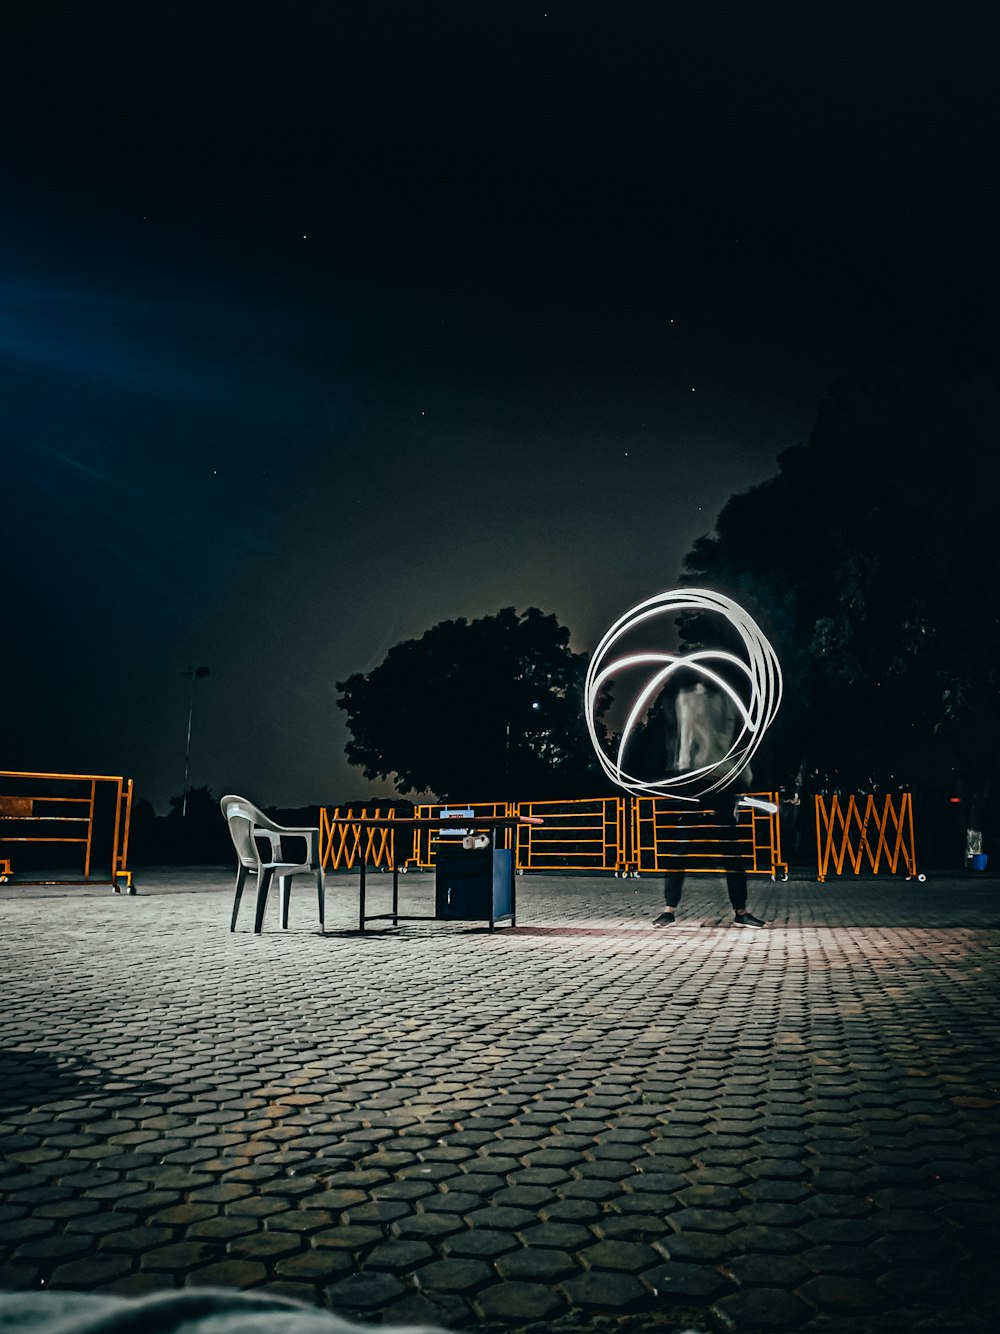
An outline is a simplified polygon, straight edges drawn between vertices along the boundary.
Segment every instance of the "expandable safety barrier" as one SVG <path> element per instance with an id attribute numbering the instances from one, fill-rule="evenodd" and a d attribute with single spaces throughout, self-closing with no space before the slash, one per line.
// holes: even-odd
<path id="1" fill-rule="evenodd" d="M 449 814 L 469 814 L 477 817 L 542 816 L 543 825 L 524 825 L 500 832 L 498 846 L 514 847 L 516 868 L 519 873 L 558 870 L 625 875 L 681 869 L 719 874 L 725 869 L 719 855 L 719 838 L 705 822 L 712 817 L 662 797 L 611 797 L 557 801 L 427 804 L 415 808 L 416 817 L 428 819 L 442 818 L 443 826 Z M 776 809 L 746 808 L 739 820 L 741 852 L 749 874 L 787 877 L 788 868 L 782 858 L 777 793 L 748 794 Z M 440 830 L 414 830 L 413 851 L 402 869 L 433 869 Z"/>
<path id="2" fill-rule="evenodd" d="M 110 884 L 119 893 L 123 883 L 129 894 L 133 894 L 132 873 L 127 867 L 133 788 L 133 780 L 116 776 L 0 771 L 0 849 L 12 845 L 35 845 L 70 846 L 83 849 L 83 879 L 17 879 L 17 884 Z M 108 816 L 114 821 L 110 841 L 110 879 L 91 880 L 95 826 Z M 13 874 L 12 857 L 5 853 L 0 859 L 0 881 L 7 881 Z M 108 799 L 99 800 L 98 784 L 114 785 L 109 794 L 114 810 L 107 812 Z"/>
<path id="3" fill-rule="evenodd" d="M 381 869 L 392 870 L 395 864 L 395 831 L 388 827 L 374 828 L 349 823 L 352 818 L 360 820 L 368 816 L 382 818 L 381 810 L 354 812 L 352 807 L 343 813 L 338 806 L 331 813 L 325 808 L 320 808 L 319 834 L 320 862 L 325 872 L 353 868 L 363 852 L 366 865 Z M 393 819 L 394 811 L 389 809 L 384 818 Z"/>
<path id="4" fill-rule="evenodd" d="M 425 819 L 442 818 L 443 823 L 449 819 L 448 813 L 459 813 L 485 819 L 494 817 L 505 818 L 519 814 L 519 808 L 508 802 L 460 802 L 425 804 L 415 807 L 414 818 Z M 435 863 L 435 851 L 441 836 L 437 830 L 427 828 L 414 831 L 413 850 L 403 869 L 410 868 L 424 870 L 431 869 Z M 508 848 L 512 846 L 512 829 L 498 831 L 496 847 Z M 461 821 L 456 819 L 456 827 L 461 828 Z"/>
<path id="5" fill-rule="evenodd" d="M 626 801 L 622 798 L 609 797 L 560 801 L 548 800 L 517 803 L 516 813 L 521 816 L 542 816 L 543 825 L 522 825 L 516 829 L 515 864 L 518 871 L 568 870 L 624 874 L 628 870 Z"/>
<path id="6" fill-rule="evenodd" d="M 820 793 L 815 796 L 817 847 L 817 879 L 824 882 L 832 864 L 833 874 L 842 875 L 846 867 L 857 876 L 864 868 L 877 875 L 883 868 L 891 874 L 897 873 L 901 859 L 908 878 L 917 876 L 913 832 L 912 793 L 904 792 L 878 797 L 873 794 L 849 794 L 844 800 L 838 794 L 828 798 Z"/>
<path id="7" fill-rule="evenodd" d="M 643 796 L 632 799 L 633 845 L 636 871 L 642 873 L 693 872 L 723 874 L 727 868 L 724 848 L 732 846 L 731 824 L 722 822 L 710 812 L 663 797 Z M 746 793 L 748 798 L 776 808 L 772 811 L 763 806 L 745 807 L 740 811 L 735 842 L 747 874 L 787 878 L 788 868 L 782 859 L 777 793 Z"/>

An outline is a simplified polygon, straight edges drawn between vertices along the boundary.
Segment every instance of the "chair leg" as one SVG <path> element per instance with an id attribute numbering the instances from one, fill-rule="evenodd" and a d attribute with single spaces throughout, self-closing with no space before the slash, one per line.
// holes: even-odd
<path id="1" fill-rule="evenodd" d="M 254 929 L 255 934 L 261 933 L 270 883 L 274 875 L 273 868 L 262 868 L 258 875 L 258 888 Z"/>
<path id="2" fill-rule="evenodd" d="M 319 920 L 321 928 L 325 930 L 325 891 L 324 874 L 321 867 L 317 872 L 317 888 L 318 898 Z"/>
<path id="3" fill-rule="evenodd" d="M 280 920 L 282 929 L 287 929 L 288 925 L 289 907 L 291 883 L 293 877 L 288 876 L 278 878 L 280 911 Z"/>
<path id="4" fill-rule="evenodd" d="M 235 931 L 235 928 L 243 890 L 248 876 L 248 868 L 240 864 L 237 878 L 230 930 L 231 932 Z"/>

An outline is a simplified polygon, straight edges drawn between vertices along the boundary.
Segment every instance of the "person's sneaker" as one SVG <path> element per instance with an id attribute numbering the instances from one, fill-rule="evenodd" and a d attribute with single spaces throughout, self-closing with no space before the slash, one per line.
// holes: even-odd
<path id="1" fill-rule="evenodd" d="M 672 912 L 664 911 L 659 916 L 654 919 L 652 924 L 657 927 L 671 925 L 675 923 L 675 916 Z"/>
<path id="2" fill-rule="evenodd" d="M 761 928 L 767 924 L 750 913 L 745 911 L 735 915 L 735 925 L 740 927 Z"/>

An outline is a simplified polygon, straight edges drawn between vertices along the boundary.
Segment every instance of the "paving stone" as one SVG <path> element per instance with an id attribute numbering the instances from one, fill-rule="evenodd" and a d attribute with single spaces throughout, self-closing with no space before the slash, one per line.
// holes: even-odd
<path id="1" fill-rule="evenodd" d="M 609 1270 L 636 1273 L 660 1262 L 660 1257 L 652 1248 L 639 1242 L 622 1240 L 603 1240 L 587 1247 L 579 1252 L 579 1257 L 588 1268 L 599 1270 Z"/>
<path id="2" fill-rule="evenodd" d="M 88 1290 L 119 1277 L 131 1268 L 131 1260 L 128 1256 L 118 1253 L 103 1253 L 91 1254 L 58 1266 L 51 1275 L 49 1285 L 54 1288 L 65 1288 L 81 1290 Z"/>
<path id="3" fill-rule="evenodd" d="M 537 1216 L 525 1209 L 503 1206 L 487 1206 L 472 1210 L 466 1216 L 469 1223 L 475 1227 L 484 1227 L 490 1229 L 504 1229 L 515 1230 L 528 1226 L 537 1221 Z"/>
<path id="4" fill-rule="evenodd" d="M 668 1234 L 661 1240 L 653 1243 L 654 1248 L 669 1259 L 680 1261 L 716 1261 L 735 1253 L 738 1249 L 730 1239 L 731 1235 L 725 1235 L 694 1231 L 687 1231 L 679 1233 Z"/>
<path id="5" fill-rule="evenodd" d="M 235 1259 L 226 1259 L 188 1272 L 185 1276 L 186 1286 L 237 1288 L 253 1287 L 261 1283 L 266 1277 L 267 1271 L 264 1265 L 255 1261 Z"/>
<path id="6" fill-rule="evenodd" d="M 569 1298 L 573 1305 L 603 1310 L 623 1311 L 648 1303 L 649 1293 L 636 1276 L 608 1271 L 591 1271 L 569 1279 L 560 1284 L 560 1288 Z"/>
<path id="7" fill-rule="evenodd" d="M 270 1198 L 262 1196 L 252 1196 L 231 1201 L 223 1206 L 226 1215 L 230 1217 L 244 1217 L 258 1219 L 263 1219 L 289 1210 L 291 1206 L 288 1201 L 276 1198 Z"/>
<path id="8" fill-rule="evenodd" d="M 60 1199 L 51 1203 L 41 1203 L 33 1212 L 36 1218 L 76 1218 L 84 1214 L 95 1214 L 100 1213 L 100 1203 L 93 1199 Z"/>
<path id="9" fill-rule="evenodd" d="M 496 1271 L 505 1279 L 532 1282 L 552 1283 L 580 1272 L 579 1266 L 571 1255 L 563 1250 L 544 1247 L 524 1247 L 499 1256 L 496 1261 Z"/>
<path id="10" fill-rule="evenodd" d="M 727 1186 L 706 1184 L 698 1186 L 689 1186 L 677 1192 L 677 1199 L 683 1208 L 699 1208 L 733 1210 L 745 1202 L 745 1198 L 738 1190 Z"/>
<path id="11" fill-rule="evenodd" d="M 129 1228 L 135 1224 L 136 1220 L 134 1215 L 108 1211 L 101 1214 L 74 1218 L 67 1221 L 64 1230 L 68 1233 L 74 1233 L 90 1237 L 102 1236 Z"/>
<path id="12" fill-rule="evenodd" d="M 435 1329 L 462 1328 L 469 1322 L 469 1309 L 465 1300 L 452 1294 L 438 1292 L 433 1294 L 409 1293 L 386 1307 L 384 1313 L 384 1323 L 399 1327 L 418 1327 Z M 358 1313 L 363 1320 L 364 1312 Z"/>
<path id="13" fill-rule="evenodd" d="M 349 1275 L 328 1286 L 325 1290 L 326 1300 L 335 1313 L 342 1310 L 371 1311 L 387 1306 L 406 1292 L 403 1286 L 392 1274 L 368 1271 Z"/>
<path id="14" fill-rule="evenodd" d="M 595 1225 L 595 1230 L 602 1238 L 610 1240 L 642 1241 L 655 1239 L 670 1231 L 669 1225 L 663 1214 L 638 1213 L 610 1214 L 603 1216 Z M 522 1234 L 527 1238 L 528 1233 Z"/>
<path id="15" fill-rule="evenodd" d="M 337 1216 L 332 1211 L 299 1207 L 271 1215 L 262 1220 L 266 1230 L 286 1231 L 307 1234 L 336 1224 Z"/>
<path id="16" fill-rule="evenodd" d="M 227 1253 L 237 1258 L 267 1261 L 279 1257 L 291 1254 L 300 1250 L 301 1242 L 294 1234 L 288 1233 L 258 1231 L 230 1241 Z"/>
<path id="17" fill-rule="evenodd" d="M 488 1287 L 476 1294 L 475 1306 L 483 1320 L 510 1323 L 546 1320 L 564 1309 L 565 1303 L 558 1293 L 545 1284 L 510 1280 Z"/>
<path id="18" fill-rule="evenodd" d="M 141 1255 L 140 1268 L 150 1270 L 165 1270 L 173 1272 L 183 1272 L 217 1257 L 219 1253 L 219 1247 L 207 1241 L 184 1241 L 153 1248 Z"/>
<path id="19" fill-rule="evenodd" d="M 802 1235 L 814 1243 L 823 1243 L 863 1245 L 879 1234 L 873 1220 L 867 1220 L 859 1218 L 844 1218 L 828 1217 L 804 1223 L 799 1229 Z"/>
<path id="20" fill-rule="evenodd" d="M 688 1177 L 677 1172 L 663 1170 L 660 1159 L 651 1158 L 643 1162 L 640 1172 L 629 1179 L 629 1189 L 644 1193 L 667 1193 L 682 1189 L 690 1185 Z"/>
<path id="21" fill-rule="evenodd" d="M 4 1244 L 11 1245 L 54 1232 L 56 1225 L 54 1221 L 41 1218 L 24 1217 L 5 1224 L 0 1224 L 0 1245 Z"/>
<path id="22" fill-rule="evenodd" d="M 817 1272 L 827 1274 L 867 1274 L 882 1268 L 884 1263 L 875 1251 L 861 1246 L 826 1244 L 807 1249 L 801 1252 L 801 1258 Z"/>
<path id="23" fill-rule="evenodd" d="M 546 1186 L 521 1184 L 516 1186 L 507 1186 L 495 1192 L 492 1197 L 492 1204 L 499 1206 L 507 1206 L 522 1207 L 528 1209 L 535 1209 L 555 1198 L 555 1193 Z"/>
<path id="24" fill-rule="evenodd" d="M 776 1286 L 792 1289 L 812 1276 L 814 1271 L 798 1256 L 769 1253 L 750 1253 L 727 1259 L 726 1268 L 741 1284 L 751 1285 Z"/>
<path id="25" fill-rule="evenodd" d="M 675 1195 L 648 1193 L 624 1193 L 608 1201 L 608 1209 L 622 1215 L 650 1215 L 665 1216 L 679 1209 L 681 1205 Z"/>
<path id="26" fill-rule="evenodd" d="M 711 1265 L 666 1261 L 647 1269 L 641 1274 L 642 1282 L 658 1302 L 693 1304 L 701 1304 L 732 1288 L 732 1283 L 726 1279 Z"/>
<path id="27" fill-rule="evenodd" d="M 544 1206 L 539 1212 L 539 1216 L 546 1221 L 563 1222 L 575 1222 L 588 1221 L 600 1217 L 602 1213 L 600 1206 L 592 1200 L 570 1199 L 572 1200 L 559 1200 L 549 1205 Z"/>
<path id="28" fill-rule="evenodd" d="M 873 1283 L 863 1278 L 828 1274 L 811 1278 L 798 1289 L 800 1296 L 823 1312 L 845 1312 L 856 1313 L 877 1311 L 884 1303 L 886 1294 Z"/>
<path id="29" fill-rule="evenodd" d="M 49 1263 L 55 1260 L 62 1260 L 87 1253 L 91 1248 L 92 1243 L 89 1238 L 71 1235 L 53 1234 L 28 1240 L 17 1247 L 13 1254 L 14 1260 L 22 1262 Z"/>
<path id="30" fill-rule="evenodd" d="M 418 1213 L 398 1220 L 390 1225 L 391 1232 L 399 1238 L 431 1241 L 465 1229 L 466 1225 L 461 1217 L 452 1214 L 440 1213 Z M 376 1233 L 372 1240 L 381 1238 L 381 1233 Z M 319 1233 L 316 1238 L 317 1244 L 324 1233 Z M 375 1229 L 366 1229 L 374 1234 Z"/>
<path id="31" fill-rule="evenodd" d="M 603 1201 L 613 1198 L 622 1192 L 622 1188 L 617 1181 L 611 1181 L 595 1179 L 570 1180 L 561 1187 L 559 1193 L 563 1200 L 580 1199 L 594 1201 Z"/>
<path id="32" fill-rule="evenodd" d="M 93 1290 L 98 1293 L 126 1297 L 138 1297 L 173 1290 L 176 1286 L 171 1275 L 166 1274 L 137 1271 L 124 1274 L 108 1282 L 97 1285 Z"/>
<path id="33" fill-rule="evenodd" d="M 191 1202 L 222 1205 L 242 1199 L 251 1197 L 253 1193 L 252 1187 L 248 1184 L 235 1182 L 222 1185 L 211 1185 L 190 1191 L 188 1197 Z"/>
<path id="34" fill-rule="evenodd" d="M 180 1192 L 157 1190 L 145 1190 L 138 1194 L 132 1195 L 121 1201 L 114 1201 L 111 1207 L 116 1209 L 121 1207 L 129 1211 L 144 1212 L 152 1211 L 183 1202 L 183 1196 Z"/>
<path id="35" fill-rule="evenodd" d="M 283 1278 L 292 1281 L 321 1283 L 325 1281 L 344 1276 L 353 1271 L 353 1261 L 348 1253 L 336 1250 L 310 1250 L 279 1259 L 275 1266 L 275 1272 Z"/>
<path id="36" fill-rule="evenodd" d="M 116 1231 L 103 1236 L 98 1243 L 100 1248 L 137 1253 L 170 1243 L 174 1234 L 172 1229 L 165 1227 L 143 1226 L 133 1226 L 124 1231 Z"/>
<path id="37" fill-rule="evenodd" d="M 722 1210 L 692 1209 L 682 1209 L 670 1216 L 670 1223 L 675 1229 L 724 1233 L 732 1231 L 739 1226 L 740 1220 L 738 1215 Z"/>
<path id="38" fill-rule="evenodd" d="M 801 1201 L 801 1210 L 819 1218 L 857 1219 L 867 1217 L 873 1213 L 874 1206 L 862 1197 L 850 1197 L 842 1195 L 807 1195 Z"/>
<path id="39" fill-rule="evenodd" d="M 389 1238 L 376 1246 L 366 1257 L 364 1266 L 368 1269 L 377 1269 L 395 1273 L 407 1272 L 434 1259 L 434 1251 L 426 1242 Z"/>
<path id="40" fill-rule="evenodd" d="M 441 1239 L 441 1248 L 446 1254 L 463 1257 L 490 1259 L 517 1248 L 520 1244 L 512 1232 L 478 1228 L 457 1232 Z M 537 1231 L 536 1227 L 530 1231 Z"/>
<path id="41" fill-rule="evenodd" d="M 455 1257 L 436 1261 L 424 1265 L 416 1271 L 416 1281 L 421 1288 L 431 1292 L 438 1291 L 468 1294 L 486 1286 L 494 1280 L 494 1274 L 490 1265 L 479 1259 Z"/>
<path id="42" fill-rule="evenodd" d="M 713 1310 L 721 1313 L 723 1318 L 739 1329 L 762 1329 L 770 1331 L 793 1328 L 802 1324 L 810 1314 L 808 1307 L 795 1296 L 779 1288 L 747 1288 L 719 1298 L 714 1304 Z"/>
<path id="43" fill-rule="evenodd" d="M 226 1240 L 255 1232 L 259 1226 L 257 1220 L 246 1218 L 212 1217 L 190 1225 L 186 1230 L 187 1237 L 191 1239 L 210 1240 L 215 1239 Z"/>

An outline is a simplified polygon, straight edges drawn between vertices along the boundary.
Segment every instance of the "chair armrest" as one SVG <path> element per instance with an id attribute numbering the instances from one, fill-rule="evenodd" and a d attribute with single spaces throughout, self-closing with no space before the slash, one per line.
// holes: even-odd
<path id="1" fill-rule="evenodd" d="M 252 831 L 259 858 L 260 848 L 257 839 L 265 839 L 269 849 L 269 857 L 260 859 L 275 864 L 298 863 L 298 852 L 293 856 L 286 855 L 283 840 L 290 838 L 302 839 L 306 845 L 306 856 L 301 863 L 305 865 L 319 865 L 319 831 L 318 827 L 304 828 L 275 827 L 269 830 L 255 825 Z"/>
<path id="2" fill-rule="evenodd" d="M 281 849 L 280 834 L 276 831 L 265 829 L 255 825 L 252 830 L 252 838 L 259 861 L 263 864 L 273 864 L 281 861 Z M 262 849 L 262 845 L 266 845 L 267 850 L 266 854 Z"/>

